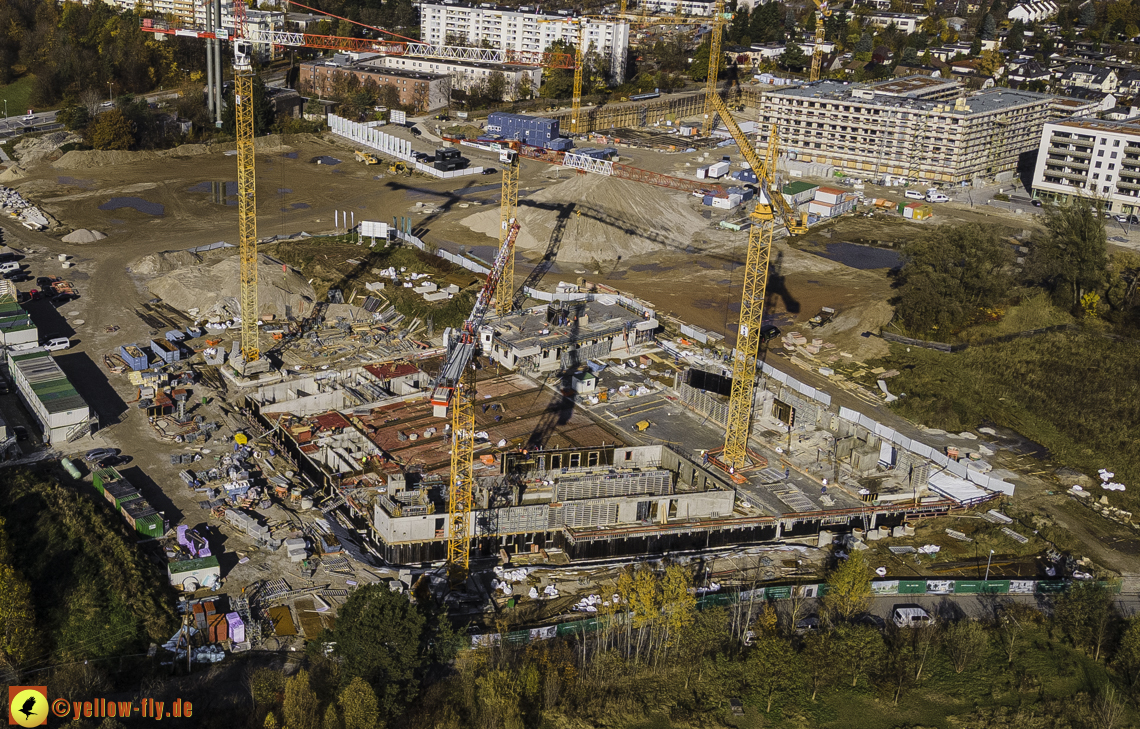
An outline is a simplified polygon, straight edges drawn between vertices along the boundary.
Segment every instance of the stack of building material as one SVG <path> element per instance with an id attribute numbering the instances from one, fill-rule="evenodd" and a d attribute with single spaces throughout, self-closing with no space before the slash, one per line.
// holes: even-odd
<path id="1" fill-rule="evenodd" d="M 268 526 L 260 526 L 252 516 L 244 513 L 238 509 L 227 509 L 225 517 L 230 524 L 253 538 L 263 540 L 268 540 L 270 535 Z"/>
<path id="2" fill-rule="evenodd" d="M 229 640 L 228 623 L 225 615 L 220 613 L 212 613 L 207 620 L 208 624 L 206 632 L 206 638 L 209 643 L 220 643 Z"/>
<path id="3" fill-rule="evenodd" d="M 304 538 L 291 538 L 284 541 L 283 546 L 292 562 L 298 562 L 302 561 L 308 557 L 308 552 Z"/>
<path id="4" fill-rule="evenodd" d="M 229 638 L 234 643 L 243 643 L 245 640 L 245 625 L 241 618 L 237 612 L 232 612 L 225 615 Z"/>

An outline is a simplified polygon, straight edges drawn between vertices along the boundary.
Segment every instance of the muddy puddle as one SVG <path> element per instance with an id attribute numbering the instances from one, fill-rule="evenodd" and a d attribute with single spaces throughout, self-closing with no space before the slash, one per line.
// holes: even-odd
<path id="1" fill-rule="evenodd" d="M 113 197 L 105 203 L 99 206 L 99 210 L 109 211 L 124 208 L 130 208 L 144 214 L 160 217 L 164 215 L 165 208 L 163 204 L 153 202 L 137 197 Z"/>
<path id="2" fill-rule="evenodd" d="M 888 269 L 894 269 L 900 267 L 903 262 L 903 256 L 896 250 L 869 246 L 846 242 L 826 243 L 823 251 L 817 250 L 808 250 L 813 254 L 845 265 L 859 270 Z"/>
<path id="3" fill-rule="evenodd" d="M 342 161 L 334 157 L 323 155 L 312 158 L 310 162 L 320 165 L 331 166 L 341 165 Z"/>
<path id="4" fill-rule="evenodd" d="M 94 180 L 76 178 L 67 176 L 59 176 L 57 179 L 58 184 L 84 188 L 88 189 L 94 187 Z"/>

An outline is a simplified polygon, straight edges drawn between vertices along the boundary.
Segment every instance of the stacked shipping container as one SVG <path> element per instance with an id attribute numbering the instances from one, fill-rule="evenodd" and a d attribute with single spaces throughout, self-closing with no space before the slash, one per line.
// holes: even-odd
<path id="1" fill-rule="evenodd" d="M 140 534 L 151 537 L 162 537 L 168 529 L 168 522 L 141 495 L 135 487 L 113 468 L 96 469 L 92 474 L 92 483 L 95 489 L 106 498 L 109 503 L 122 514 L 127 523 Z"/>

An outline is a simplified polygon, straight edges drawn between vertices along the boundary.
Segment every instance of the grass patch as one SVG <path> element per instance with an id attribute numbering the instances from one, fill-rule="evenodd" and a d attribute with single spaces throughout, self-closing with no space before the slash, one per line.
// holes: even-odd
<path id="1" fill-rule="evenodd" d="M 1116 472 L 1118 482 L 1140 489 L 1140 344 L 1110 340 L 1091 332 L 1059 332 L 992 345 L 974 347 L 953 355 L 920 348 L 892 345 L 891 355 L 877 364 L 900 370 L 901 374 L 891 381 L 893 392 L 907 394 L 893 405 L 903 416 L 925 425 L 954 432 L 975 428 L 987 420 L 1014 430 L 1048 448 L 1055 460 L 1093 475 L 1102 467 Z M 1131 489 L 1120 496 L 1133 507 L 1140 502 Z"/>
<path id="2" fill-rule="evenodd" d="M 27 74 L 5 86 L 0 86 L 0 99 L 6 99 L 8 116 L 23 116 L 31 106 L 31 98 L 34 90 L 35 78 L 33 74 Z"/>
<path id="3" fill-rule="evenodd" d="M 0 506 L 15 565 L 31 584 L 37 627 L 42 642 L 36 651 L 37 657 L 26 669 L 63 660 L 81 660 L 134 653 L 145 650 L 149 642 L 163 642 L 179 625 L 174 610 L 175 597 L 163 570 L 143 556 L 136 544 L 137 538 L 120 515 L 87 483 L 64 486 L 49 475 L 22 470 L 6 472 L 4 489 L 0 489 Z"/>
<path id="4" fill-rule="evenodd" d="M 357 245 L 344 235 L 274 243 L 262 248 L 265 252 L 302 271 L 304 275 L 313 279 L 312 284 L 319 300 L 325 300 L 330 289 L 340 288 L 347 302 L 354 292 L 359 296 L 365 293 L 365 283 L 384 280 L 386 287 L 379 295 L 407 317 L 432 318 L 436 329 L 459 326 L 469 315 L 482 278 L 465 269 L 417 249 L 399 245 L 372 248 Z M 452 283 L 460 287 L 460 293 L 444 301 L 429 303 L 411 289 L 379 277 L 371 269 L 385 269 L 389 267 L 404 268 L 409 272 L 432 274 L 431 280 L 442 288 Z M 349 260 L 360 261 L 358 266 Z"/>

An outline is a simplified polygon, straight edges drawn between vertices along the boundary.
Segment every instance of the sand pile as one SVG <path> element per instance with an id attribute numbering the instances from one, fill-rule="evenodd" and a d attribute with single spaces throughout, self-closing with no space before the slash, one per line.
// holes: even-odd
<path id="1" fill-rule="evenodd" d="M 63 242 L 68 243 L 80 244 L 93 243 L 103 239 L 107 237 L 104 233 L 97 231 L 86 229 L 78 229 L 61 238 Z"/>
<path id="2" fill-rule="evenodd" d="M 186 312 L 198 308 L 200 318 L 204 318 L 224 307 L 236 311 L 235 305 L 239 294 L 240 258 L 232 252 L 220 260 L 176 269 L 163 274 L 148 284 L 150 291 L 172 307 Z M 283 271 L 281 262 L 262 254 L 258 261 L 259 310 L 261 315 L 272 315 L 276 318 L 285 318 L 287 306 L 294 315 L 310 310 L 316 294 L 307 279 L 291 268 Z M 167 265 L 172 261 L 169 257 L 163 261 L 156 261 L 155 265 Z M 136 273 L 142 272 L 133 267 Z"/>
<path id="3" fill-rule="evenodd" d="M 182 158 L 234 150 L 234 144 L 221 145 L 186 144 L 169 150 L 157 151 L 124 151 L 74 150 L 65 154 L 58 160 L 52 163 L 52 167 L 61 170 L 81 169 L 89 167 L 118 165 L 167 158 Z M 292 151 L 282 135 L 273 134 L 255 138 L 255 151 L 261 153 L 271 153 Z"/>
<path id="4" fill-rule="evenodd" d="M 70 143 L 81 142 L 83 137 L 73 132 L 59 131 L 36 137 L 22 139 L 14 147 L 17 158 L 24 168 L 41 162 L 57 152 L 60 146 Z"/>
<path id="5" fill-rule="evenodd" d="M 131 273 L 150 276 L 166 273 L 205 263 L 206 259 L 198 253 L 182 250 L 184 251 L 168 251 L 148 255 L 130 264 L 128 268 Z"/>
<path id="6" fill-rule="evenodd" d="M 706 230 L 709 224 L 696 209 L 700 202 L 686 193 L 594 175 L 577 175 L 519 201 L 518 216 L 521 226 L 516 246 L 519 250 L 545 252 L 555 228 L 564 225 L 556 260 L 572 262 L 613 261 L 619 256 L 627 257 L 654 253 L 665 249 L 684 250 L 699 231 Z M 495 207 L 464 218 L 461 222 L 472 230 L 498 239 L 499 209 Z"/>
<path id="7" fill-rule="evenodd" d="M 21 179 L 27 175 L 27 170 L 18 164 L 12 164 L 0 174 L 0 182 L 11 182 Z"/>

